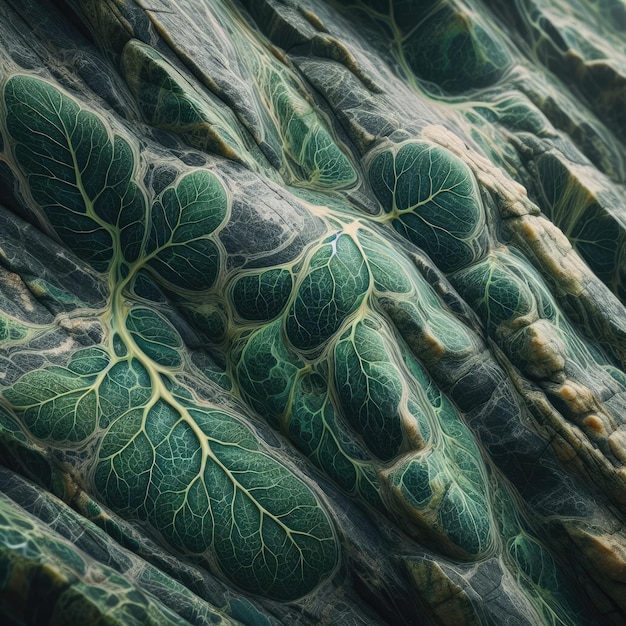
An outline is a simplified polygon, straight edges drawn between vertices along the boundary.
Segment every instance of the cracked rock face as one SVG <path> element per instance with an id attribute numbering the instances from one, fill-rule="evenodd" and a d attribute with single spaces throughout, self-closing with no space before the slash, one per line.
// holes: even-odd
<path id="1" fill-rule="evenodd" d="M 626 624 L 626 7 L 623 0 L 153 0 L 0 0 L 0 622 L 37 625 L 288 624 L 528 624 Z"/>

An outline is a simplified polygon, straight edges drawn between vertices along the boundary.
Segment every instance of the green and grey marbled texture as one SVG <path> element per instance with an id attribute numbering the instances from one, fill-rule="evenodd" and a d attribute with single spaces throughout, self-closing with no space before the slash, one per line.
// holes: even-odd
<path id="1" fill-rule="evenodd" d="M 622 0 L 296 0 L 0 1 L 0 617 L 11 624 L 355 624 L 518 624 L 539 625 L 626 624 L 626 44 L 626 6 Z"/>

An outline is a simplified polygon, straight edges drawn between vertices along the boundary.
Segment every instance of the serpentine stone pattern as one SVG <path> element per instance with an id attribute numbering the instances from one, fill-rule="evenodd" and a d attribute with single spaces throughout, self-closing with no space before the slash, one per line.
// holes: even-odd
<path id="1" fill-rule="evenodd" d="M 70 0 L 50 3 L 3 0 L 0 9 L 0 614 L 14 624 L 622 624 L 626 623 L 626 235 L 626 6 L 622 0 L 395 0 L 180 0 Z"/>

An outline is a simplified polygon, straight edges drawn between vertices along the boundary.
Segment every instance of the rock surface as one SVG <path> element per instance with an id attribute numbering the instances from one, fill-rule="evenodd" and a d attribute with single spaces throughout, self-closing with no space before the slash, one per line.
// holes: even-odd
<path id="1" fill-rule="evenodd" d="M 249 626 L 285 624 L 626 624 L 626 5 L 623 0 L 240 0 L 57 0 L 3 0 L 0 6 L 0 615 L 11 624 L 245 624 Z"/>

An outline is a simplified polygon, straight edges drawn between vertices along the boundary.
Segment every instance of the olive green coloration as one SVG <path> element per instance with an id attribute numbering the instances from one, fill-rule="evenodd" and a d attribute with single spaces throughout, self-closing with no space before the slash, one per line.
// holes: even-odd
<path id="1" fill-rule="evenodd" d="M 465 266 L 479 259 L 487 246 L 485 228 L 485 216 L 474 178 L 469 168 L 458 158 L 438 146 L 412 142 L 402 145 L 396 152 L 386 151 L 376 154 L 369 167 L 369 180 L 391 223 L 398 232 L 428 253 L 443 271 L 450 272 Z"/>
<path id="2" fill-rule="evenodd" d="M 403 443 L 402 420 L 398 410 L 402 399 L 403 387 L 400 381 L 400 373 L 389 358 L 380 334 L 367 326 L 365 322 L 359 322 L 341 338 L 335 347 L 334 363 L 335 381 L 342 409 L 352 422 L 352 426 L 361 436 L 373 454 L 385 461 L 396 457 Z"/>
<path id="3" fill-rule="evenodd" d="M 345 624 L 371 626 L 390 624 L 624 624 L 624 598 L 626 489 L 625 126 L 626 11 L 622 1 L 294 0 L 196 0 L 140 2 L 0 2 L 0 620 L 12 624 Z"/>
<path id="4" fill-rule="evenodd" d="M 258 274 L 246 275 L 237 280 L 233 287 L 232 297 L 235 309 L 240 316 L 247 320 L 271 320 L 281 313 L 288 301 L 292 288 L 292 273 L 287 269 L 271 269 Z"/>
<path id="5" fill-rule="evenodd" d="M 244 154 L 252 147 L 252 140 L 245 140 L 245 135 L 241 133 L 232 112 L 216 98 L 212 98 L 210 107 L 205 105 L 201 96 L 194 96 L 192 85 L 153 48 L 137 40 L 131 39 L 123 48 L 121 60 L 121 69 L 128 84 L 147 123 L 155 127 L 177 133 L 189 145 L 204 151 L 216 153 L 230 159 L 245 162 Z"/>
<path id="6" fill-rule="evenodd" d="M 287 336 L 294 347 L 305 351 L 317 348 L 339 330 L 346 319 L 358 307 L 369 284 L 369 276 L 364 259 L 357 245 L 352 238 L 337 232 L 324 241 L 307 262 L 307 271 L 297 286 L 293 303 L 288 311 L 285 328 Z"/>
<path id="7" fill-rule="evenodd" d="M 219 249 L 210 236 L 223 221 L 227 212 L 228 203 L 226 193 L 220 182 L 208 172 L 197 170 L 184 175 L 175 186 L 168 187 L 152 207 L 150 231 L 146 246 L 147 261 L 146 266 L 155 273 L 157 282 L 163 282 L 180 288 L 192 290 L 203 290 L 211 287 L 219 271 Z"/>

